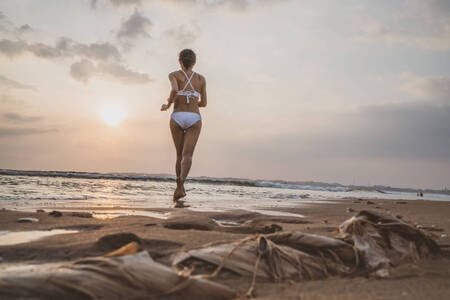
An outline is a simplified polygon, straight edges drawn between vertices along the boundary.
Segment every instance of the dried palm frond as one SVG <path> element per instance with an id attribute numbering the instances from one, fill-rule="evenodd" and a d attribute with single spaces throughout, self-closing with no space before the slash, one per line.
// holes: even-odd
<path id="1" fill-rule="evenodd" d="M 97 257 L 77 260 L 71 263 L 58 263 L 12 267 L 8 268 L 0 273 L 0 299 L 7 299 L 135 299 L 162 299 L 169 298 L 176 293 L 181 293 L 188 299 L 229 299 L 235 297 L 235 292 L 226 286 L 200 278 L 179 275 L 175 270 L 153 261 L 145 250 L 136 254 L 118 257 Z"/>

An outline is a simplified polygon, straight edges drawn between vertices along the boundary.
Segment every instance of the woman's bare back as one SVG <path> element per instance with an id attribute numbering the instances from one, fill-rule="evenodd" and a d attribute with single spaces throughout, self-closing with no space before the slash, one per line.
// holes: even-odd
<path id="1" fill-rule="evenodd" d="M 184 95 L 176 95 L 174 101 L 174 112 L 181 111 L 200 113 L 198 108 L 206 106 L 206 91 L 205 87 L 206 83 L 205 79 L 201 74 L 195 73 L 192 77 L 189 85 L 186 76 L 191 77 L 192 71 L 186 73 L 186 75 L 180 70 L 170 73 L 169 77 L 175 78 L 177 85 L 177 91 L 182 91 L 184 87 L 186 91 L 197 91 L 200 95 L 200 99 L 191 95 L 189 101 L 187 101 L 187 97 Z"/>

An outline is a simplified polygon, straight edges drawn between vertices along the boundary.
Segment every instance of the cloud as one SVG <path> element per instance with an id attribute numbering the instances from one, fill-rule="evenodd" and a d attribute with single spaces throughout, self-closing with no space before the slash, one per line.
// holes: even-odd
<path id="1" fill-rule="evenodd" d="M 399 44 L 426 49 L 439 50 L 446 50 L 450 49 L 450 25 L 447 25 L 434 32 L 423 33 L 406 30 L 402 30 L 390 27 L 380 23 L 372 21 L 361 26 L 358 35 L 354 40 L 364 42 L 375 43 L 379 42 L 387 44 Z"/>
<path id="2" fill-rule="evenodd" d="M 0 32 L 3 33 L 3 37 L 6 37 L 11 36 L 15 38 L 34 32 L 33 28 L 28 24 L 25 24 L 20 26 L 16 26 L 13 22 L 9 21 L 5 15 L 0 11 Z"/>
<path id="3" fill-rule="evenodd" d="M 121 55 L 117 47 L 110 43 L 106 42 L 100 42 L 88 44 L 79 43 L 72 40 L 68 38 L 60 38 L 57 43 L 55 48 L 64 53 L 68 56 L 79 56 L 84 57 L 90 59 L 101 61 L 114 60 L 121 60 Z"/>
<path id="4" fill-rule="evenodd" d="M 125 44 L 130 45 L 131 41 L 139 37 L 150 37 L 150 34 L 148 32 L 152 26 L 152 22 L 148 18 L 144 16 L 136 9 L 135 9 L 134 13 L 127 19 L 123 21 L 119 30 L 117 34 L 117 38 Z"/>
<path id="5" fill-rule="evenodd" d="M 0 53 L 1 53 L 11 58 L 22 55 L 27 52 L 31 53 L 38 57 L 46 59 L 53 59 L 63 57 L 67 57 L 78 56 L 100 61 L 115 60 L 121 60 L 121 55 L 118 49 L 112 44 L 105 42 L 100 42 L 88 44 L 79 43 L 67 38 L 62 38 L 57 41 L 56 46 L 51 46 L 41 43 L 34 43 L 30 44 L 22 40 L 15 41 L 6 39 L 0 40 Z"/>
<path id="6" fill-rule="evenodd" d="M 143 84 L 147 83 L 151 81 L 147 74 L 132 71 L 119 64 L 108 64 L 100 63 L 97 67 L 98 72 L 108 78 L 110 78 L 122 83 L 127 84 Z"/>
<path id="7" fill-rule="evenodd" d="M 31 31 L 33 30 L 30 25 L 26 24 L 25 24 L 21 26 L 17 29 L 22 32 Z"/>
<path id="8" fill-rule="evenodd" d="M 109 4 L 110 3 L 114 6 L 118 7 L 121 6 L 140 5 L 141 5 L 142 0 L 109 0 Z M 91 2 L 90 3 L 92 8 L 96 8 L 98 4 L 99 1 L 97 0 L 91 0 Z"/>
<path id="9" fill-rule="evenodd" d="M 140 5 L 142 1 L 143 0 L 110 0 L 110 1 L 113 5 L 118 6 L 136 5 Z"/>
<path id="10" fill-rule="evenodd" d="M 22 40 L 18 40 L 14 41 L 6 39 L 2 39 L 0 42 L 0 53 L 1 53 L 11 58 L 22 54 L 26 52 L 32 52 L 35 56 L 49 59 L 58 57 L 63 56 L 60 49 L 46 45 L 42 43 L 29 44 Z"/>
<path id="11" fill-rule="evenodd" d="M 96 72 L 96 67 L 91 61 L 84 59 L 71 65 L 70 71 L 70 75 L 76 80 L 77 80 L 86 84 L 89 80 Z"/>
<path id="12" fill-rule="evenodd" d="M 200 36 L 201 32 L 200 33 L 200 28 L 196 22 L 190 22 L 192 23 L 183 24 L 168 29 L 165 33 L 166 35 L 174 40 L 178 43 L 182 45 L 187 45 L 193 42 Z"/>
<path id="13" fill-rule="evenodd" d="M 33 44 L 27 45 L 26 50 L 30 51 L 32 53 L 36 56 L 41 58 L 45 58 L 49 59 L 56 58 L 63 56 L 60 50 L 56 48 L 46 45 L 42 43 L 37 43 Z"/>
<path id="14" fill-rule="evenodd" d="M 412 0 L 407 2 L 407 6 L 416 13 L 418 13 L 420 16 L 432 18 L 439 18 L 450 19 L 450 2 L 447 0 L 429 0 L 425 1 L 419 0 Z"/>
<path id="15" fill-rule="evenodd" d="M 187 5 L 193 5 L 200 6 L 211 9 L 220 8 L 227 8 L 236 11 L 246 11 L 252 7 L 272 5 L 277 5 L 281 3 L 287 2 L 287 0 L 168 0 L 165 2 L 170 2 L 178 5 L 182 4 Z"/>
<path id="16" fill-rule="evenodd" d="M 406 45 L 412 47 L 437 50 L 446 50 L 450 49 L 450 2 L 446 0 L 439 0 L 425 1 L 414 0 L 403 2 L 398 10 L 387 7 L 383 10 L 383 15 L 375 15 L 368 7 L 365 15 L 359 22 L 359 31 L 354 39 L 363 42 Z"/>
<path id="17" fill-rule="evenodd" d="M 7 106 L 18 108 L 16 107 L 22 107 L 26 106 L 25 101 L 17 99 L 9 95 L 2 94 L 0 97 L 0 103 L 3 107 L 4 108 Z"/>
<path id="18" fill-rule="evenodd" d="M 18 41 L 13 41 L 5 39 L 1 40 L 0 41 L 0 53 L 10 57 L 18 56 L 19 55 L 26 51 L 27 49 L 28 44 L 25 42 L 20 40 Z"/>
<path id="19" fill-rule="evenodd" d="M 432 76 L 424 77 L 409 73 L 403 73 L 400 77 L 402 82 L 401 89 L 414 99 L 425 100 L 435 100 L 450 103 L 450 77 L 440 76 Z"/>
<path id="20" fill-rule="evenodd" d="M 4 113 L 3 116 L 3 118 L 9 121 L 15 122 L 18 123 L 26 123 L 35 122 L 41 120 L 41 118 L 40 117 L 32 116 L 25 116 L 15 113 Z"/>
<path id="21" fill-rule="evenodd" d="M 84 59 L 71 65 L 70 75 L 76 80 L 87 84 L 89 80 L 93 77 L 105 78 L 105 79 L 114 81 L 119 82 L 123 84 L 145 84 L 151 81 L 147 74 L 143 73 L 136 72 L 128 69 L 120 64 L 112 63 L 99 63 L 96 65 L 91 61 Z"/>
<path id="22" fill-rule="evenodd" d="M 36 87 L 18 82 L 11 79 L 9 79 L 4 76 L 0 75 L 0 87 L 11 88 L 19 89 L 36 90 Z"/>
<path id="23" fill-rule="evenodd" d="M 281 160 L 292 161 L 299 160 L 303 158 L 318 159 L 333 159 L 337 158 L 354 159 L 377 159 L 381 158 L 396 159 L 439 159 L 450 160 L 450 105 L 432 105 L 422 102 L 410 103 L 370 105 L 362 106 L 354 111 L 334 115 L 329 118 L 329 124 L 322 127 L 304 124 L 310 128 L 307 133 L 298 131 L 283 135 L 271 136 L 249 146 L 247 150 L 253 153 L 260 153 L 268 159 L 277 159 L 280 148 L 284 150 Z"/>
<path id="24" fill-rule="evenodd" d="M 55 129 L 48 129 L 28 128 L 0 128 L 0 137 L 13 136 L 31 135 L 48 133 L 51 132 L 56 132 L 59 130 Z"/>

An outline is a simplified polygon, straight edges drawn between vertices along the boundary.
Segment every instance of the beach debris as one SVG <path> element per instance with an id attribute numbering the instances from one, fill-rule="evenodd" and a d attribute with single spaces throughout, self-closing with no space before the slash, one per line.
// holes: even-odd
<path id="1" fill-rule="evenodd" d="M 375 203 L 375 202 L 368 200 L 366 202 L 367 205 L 374 205 Z"/>
<path id="2" fill-rule="evenodd" d="M 352 208 L 347 208 L 346 211 L 349 212 L 354 212 L 356 211 Z"/>
<path id="3" fill-rule="evenodd" d="M 63 214 L 59 211 L 55 211 L 55 210 L 51 212 L 47 215 L 49 215 L 55 217 L 61 217 Z"/>
<path id="4" fill-rule="evenodd" d="M 333 238 L 300 232 L 283 232 L 264 235 L 251 236 L 235 242 L 208 244 L 203 247 L 178 253 L 173 257 L 172 265 L 181 268 L 196 268 L 196 272 L 207 272 L 211 270 L 211 266 L 215 267 L 215 271 L 204 276 L 213 278 L 225 270 L 234 274 L 252 278 L 252 284 L 248 291 L 253 291 L 256 277 L 277 282 L 287 280 L 300 281 L 318 279 L 339 275 L 343 276 L 368 274 L 380 277 L 389 277 L 389 269 L 407 261 L 415 262 L 422 258 L 434 255 L 439 253 L 439 246 L 430 238 L 420 231 L 396 218 L 391 216 L 369 211 L 362 211 L 340 225 L 339 230 L 343 239 Z"/>
<path id="5" fill-rule="evenodd" d="M 420 225 L 418 226 L 417 227 L 417 228 L 428 231 L 435 232 L 440 232 L 444 231 L 444 229 L 434 226 L 436 225 L 426 226 Z"/>
<path id="6" fill-rule="evenodd" d="M 395 201 L 395 204 L 407 204 L 407 202 L 405 201 Z"/>
<path id="7" fill-rule="evenodd" d="M 45 213 L 45 210 L 41 209 L 37 209 L 36 212 L 39 213 Z"/>
<path id="8" fill-rule="evenodd" d="M 100 257 L 86 258 L 67 263 L 51 263 L 38 265 L 20 266 L 14 266 L 3 269 L 0 275 L 0 299 L 124 299 L 181 299 L 197 299 L 201 300 L 230 299 L 236 297 L 236 292 L 227 286 L 196 276 L 190 276 L 185 273 L 180 273 L 168 267 L 154 261 L 145 250 L 135 254 L 117 257 Z"/>
<path id="9" fill-rule="evenodd" d="M 448 235 L 446 234 L 441 234 L 441 236 L 439 237 L 444 238 L 448 238 Z"/>
<path id="10" fill-rule="evenodd" d="M 57 263 L 28 266 L 12 266 L 4 269 L 0 274 L 0 299 L 35 298 L 76 299 L 85 297 L 95 299 L 118 299 L 122 298 L 145 299 L 151 298 L 164 299 L 229 299 L 237 296 L 233 288 L 211 281 L 218 276 L 241 276 L 249 279 L 249 287 L 246 294 L 249 298 L 254 294 L 257 278 L 277 282 L 295 282 L 327 278 L 331 276 L 352 276 L 369 275 L 379 277 L 389 277 L 392 269 L 403 263 L 414 263 L 421 259 L 439 254 L 440 247 L 425 233 L 395 217 L 377 212 L 362 210 L 339 226 L 340 238 L 334 238 L 300 232 L 281 232 L 252 235 L 236 241 L 211 243 L 199 248 L 180 251 L 172 259 L 173 269 L 153 261 L 148 252 L 139 250 L 148 247 L 149 240 L 142 240 L 133 233 L 121 233 L 104 236 L 98 240 L 97 245 L 109 253 L 102 257 L 87 258 L 68 263 Z M 229 227 L 238 228 L 247 222 Z M 171 252 L 164 252 L 165 256 Z"/>
<path id="11" fill-rule="evenodd" d="M 71 215 L 75 217 L 87 218 L 91 218 L 94 216 L 91 213 L 87 212 L 72 212 L 72 214 Z"/>
<path id="12" fill-rule="evenodd" d="M 39 222 L 39 219 L 31 217 L 24 217 L 17 219 L 17 222 L 22 223 L 34 223 Z"/>
<path id="13" fill-rule="evenodd" d="M 174 257 L 172 265 L 182 267 L 188 266 L 193 261 L 199 261 L 217 266 L 216 271 L 211 275 L 216 276 L 223 268 L 241 276 L 254 276 L 271 280 L 278 282 L 287 279 L 307 280 L 324 278 L 332 275 L 349 274 L 358 264 L 357 254 L 351 245 L 336 239 L 299 232 L 283 232 L 266 235 L 261 235 L 249 237 L 235 242 L 212 245 L 179 253 Z"/>
<path id="14" fill-rule="evenodd" d="M 134 254 L 142 250 L 140 244 L 136 243 L 138 242 L 133 241 L 118 249 L 113 251 L 106 254 L 105 257 L 111 257 L 122 256 L 127 255 Z"/>
<path id="15" fill-rule="evenodd" d="M 178 216 L 175 216 L 163 222 L 163 227 L 170 229 L 183 230 L 193 229 L 197 230 L 208 231 L 214 230 L 217 226 L 212 219 L 208 218 L 207 216 L 203 216 L 199 215 L 194 218 L 188 215 L 182 215 Z"/>
<path id="16" fill-rule="evenodd" d="M 138 236 L 133 233 L 118 233 L 114 234 L 106 235 L 100 238 L 96 243 L 98 247 L 104 251 L 109 251 L 107 252 L 113 251 L 126 245 L 132 242 L 134 242 L 141 246 L 142 242 L 141 240 Z"/>
<path id="17" fill-rule="evenodd" d="M 293 216 L 291 215 L 283 215 L 283 212 L 279 215 L 270 215 L 262 214 L 258 212 L 250 212 L 246 211 L 244 212 L 222 213 L 214 214 L 209 216 L 213 221 L 219 224 L 227 224 L 241 225 L 245 223 L 245 222 L 260 223 L 274 222 L 292 224 L 307 224 L 311 223 L 302 216 L 298 215 Z"/>
<path id="18" fill-rule="evenodd" d="M 360 256 L 363 263 L 361 267 L 369 273 L 381 277 L 385 277 L 389 276 L 389 269 L 398 265 L 404 261 L 409 261 L 416 262 L 420 259 L 440 253 L 439 245 L 421 231 L 395 217 L 377 212 L 371 211 L 360 211 L 357 215 L 344 222 L 339 226 L 339 230 L 342 236 L 352 241 Z"/>
<path id="19" fill-rule="evenodd" d="M 265 234 L 277 232 L 282 230 L 281 226 L 277 224 L 272 224 L 264 222 L 260 219 L 252 219 L 242 222 L 233 222 L 230 220 L 220 220 L 200 214 L 194 218 L 189 215 L 182 215 L 173 217 L 165 221 L 162 225 L 166 228 L 180 230 L 186 230 L 191 229 L 205 231 L 213 231 L 234 232 L 239 233 L 254 234 L 258 233 Z M 223 221 L 226 221 L 225 226 Z"/>

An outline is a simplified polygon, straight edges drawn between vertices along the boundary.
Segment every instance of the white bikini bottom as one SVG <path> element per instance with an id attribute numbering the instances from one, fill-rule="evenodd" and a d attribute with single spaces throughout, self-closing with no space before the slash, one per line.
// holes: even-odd
<path id="1" fill-rule="evenodd" d="M 181 128 L 185 130 L 189 128 L 199 121 L 201 120 L 201 118 L 200 114 L 191 112 L 173 112 L 171 116 L 171 117 Z"/>

